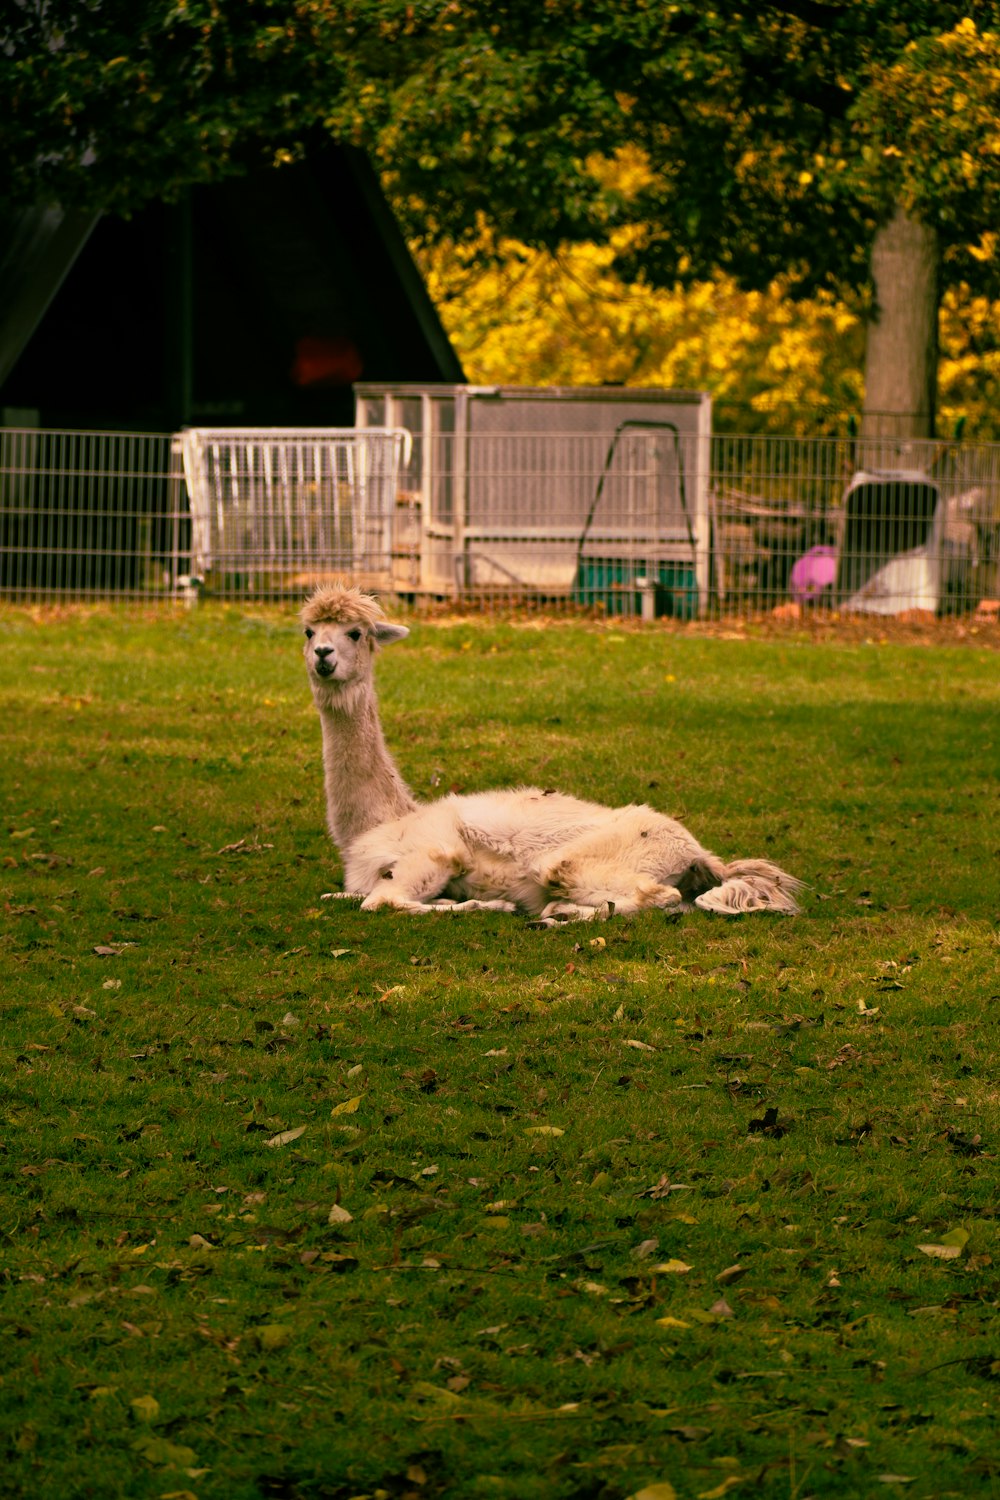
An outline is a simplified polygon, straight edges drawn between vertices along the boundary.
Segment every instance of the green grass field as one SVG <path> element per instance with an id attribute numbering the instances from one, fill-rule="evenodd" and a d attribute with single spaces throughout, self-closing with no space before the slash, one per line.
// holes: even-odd
<path id="1" fill-rule="evenodd" d="M 2 1338 L 0 1494 L 50 1500 L 78 1497 L 591 1500 L 1000 1494 L 999 1144 L 1000 656 L 979 642 L 939 647 L 788 636 L 738 640 L 601 624 L 421 623 L 378 664 L 389 745 L 418 795 L 528 780 L 612 802 L 646 800 L 681 818 L 720 855 L 769 856 L 811 884 L 799 919 L 644 916 L 537 932 L 512 915 L 408 918 L 318 900 L 340 877 L 324 828 L 319 736 L 292 617 L 211 608 L 170 618 L 96 611 L 0 612 L 2 983 Z"/>

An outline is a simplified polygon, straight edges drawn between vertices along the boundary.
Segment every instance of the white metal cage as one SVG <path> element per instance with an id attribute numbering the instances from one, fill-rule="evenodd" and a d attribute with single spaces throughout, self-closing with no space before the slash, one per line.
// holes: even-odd
<path id="1" fill-rule="evenodd" d="M 274 597 L 330 574 L 349 574 L 361 583 L 384 587 L 390 580 L 394 513 L 400 470 L 410 453 L 410 435 L 402 429 L 385 430 L 273 428 L 191 428 L 180 434 L 179 442 L 191 511 L 191 572 L 200 587 L 214 594 L 236 593 Z"/>

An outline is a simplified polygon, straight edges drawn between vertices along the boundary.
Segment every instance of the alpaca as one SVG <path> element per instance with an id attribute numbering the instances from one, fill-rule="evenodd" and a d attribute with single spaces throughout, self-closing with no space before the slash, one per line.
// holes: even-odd
<path id="1" fill-rule="evenodd" d="M 404 782 L 385 744 L 373 682 L 375 651 L 408 635 L 407 627 L 389 622 L 375 598 L 343 583 L 318 587 L 303 607 L 304 653 L 311 690 L 321 720 L 328 827 L 343 861 L 345 892 L 360 899 L 364 911 L 387 907 L 410 912 L 521 911 L 547 927 L 566 920 L 589 920 L 651 908 L 703 910 L 731 915 L 758 910 L 794 914 L 800 882 L 766 860 L 741 860 L 727 864 L 706 849 L 679 823 L 643 804 L 614 808 L 529 786 L 446 797 L 420 804 Z"/>

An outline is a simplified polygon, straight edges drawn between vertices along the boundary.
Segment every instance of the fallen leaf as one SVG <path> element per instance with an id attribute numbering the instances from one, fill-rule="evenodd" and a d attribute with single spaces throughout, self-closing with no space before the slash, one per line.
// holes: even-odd
<path id="1" fill-rule="evenodd" d="M 851 1062 L 859 1060 L 862 1054 L 850 1044 L 845 1044 L 826 1065 L 827 1070 L 832 1070 Z"/>
<path id="2" fill-rule="evenodd" d="M 329 1250 L 320 1256 L 321 1261 L 328 1266 L 330 1270 L 338 1273 L 355 1269 L 358 1265 L 357 1257 L 349 1254 L 343 1254 Z"/>
<path id="3" fill-rule="evenodd" d="M 686 1274 L 693 1268 L 688 1264 L 679 1259 L 670 1258 L 669 1260 L 655 1264 L 651 1268 L 652 1272 L 667 1274 Z"/>
<path id="4" fill-rule="evenodd" d="M 357 1112 L 364 1096 L 356 1096 L 340 1103 L 334 1106 L 331 1110 L 331 1117 L 347 1114 L 352 1114 Z"/>
<path id="5" fill-rule="evenodd" d="M 627 1500 L 676 1500 L 676 1491 L 673 1485 L 668 1481 L 658 1481 L 633 1493 Z"/>
<path id="6" fill-rule="evenodd" d="M 719 1500 L 733 1488 L 744 1482 L 742 1476 L 733 1475 L 725 1479 L 722 1483 L 710 1490 L 698 1493 L 698 1500 Z"/>
<path id="7" fill-rule="evenodd" d="M 345 1209 L 338 1204 L 334 1204 L 329 1211 L 328 1220 L 328 1224 L 345 1224 L 353 1222 L 353 1216 Z"/>
<path id="8" fill-rule="evenodd" d="M 638 1193 L 636 1197 L 649 1197 L 655 1200 L 663 1198 L 675 1191 L 692 1190 L 690 1185 L 671 1182 L 668 1175 L 663 1175 L 656 1184 Z"/>
<path id="9" fill-rule="evenodd" d="M 962 1247 L 957 1245 L 951 1245 L 940 1243 L 918 1244 L 917 1249 L 929 1257 L 945 1260 L 957 1259 L 962 1254 Z"/>
<path id="10" fill-rule="evenodd" d="M 559 1127 L 548 1125 L 527 1127 L 525 1133 L 532 1135 L 537 1135 L 552 1136 L 556 1137 L 564 1135 L 564 1130 Z"/>
<path id="11" fill-rule="evenodd" d="M 688 1322 L 668 1315 L 655 1320 L 657 1326 L 670 1329 L 689 1329 L 692 1325 Z"/>
<path id="12" fill-rule="evenodd" d="M 907 1476 L 899 1474 L 887 1473 L 876 1476 L 879 1482 L 886 1484 L 896 1484 L 894 1483 L 906 1484 L 914 1482 L 914 1476 Z"/>
<path id="13" fill-rule="evenodd" d="M 746 1268 L 737 1264 L 724 1269 L 718 1274 L 715 1279 L 720 1285 L 729 1285 L 743 1278 L 747 1273 Z"/>
<path id="14" fill-rule="evenodd" d="M 724 1299 L 719 1299 L 708 1311 L 717 1318 L 724 1319 L 735 1317 L 733 1310 Z"/>
<path id="15" fill-rule="evenodd" d="M 133 1399 L 130 1403 L 130 1407 L 137 1420 L 150 1423 L 155 1421 L 160 1411 L 160 1404 L 152 1395 L 145 1395 Z"/>
<path id="16" fill-rule="evenodd" d="M 138 1453 L 151 1465 L 175 1468 L 189 1468 L 196 1464 L 197 1458 L 194 1450 L 186 1446 L 175 1444 L 164 1438 L 146 1434 L 139 1438 L 131 1445 L 133 1451 Z"/>
<path id="17" fill-rule="evenodd" d="M 281 1132 L 265 1141 L 264 1145 L 270 1147 L 281 1147 L 301 1137 L 307 1128 L 306 1126 L 302 1126 Z"/>
<path id="18" fill-rule="evenodd" d="M 624 1045 L 634 1049 L 653 1053 L 656 1049 L 650 1045 L 636 1039 L 626 1039 Z"/>

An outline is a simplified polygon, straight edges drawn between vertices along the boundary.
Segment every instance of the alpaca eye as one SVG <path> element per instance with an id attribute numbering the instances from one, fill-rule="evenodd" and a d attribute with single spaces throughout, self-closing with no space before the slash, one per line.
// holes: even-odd
<path id="1" fill-rule="evenodd" d="M 362 633 L 359 629 L 352 629 L 348 634 L 349 639 L 355 642 L 360 641 Z"/>
<path id="2" fill-rule="evenodd" d="M 314 631 L 310 628 L 305 628 L 305 636 L 307 640 L 311 640 L 314 635 Z"/>

